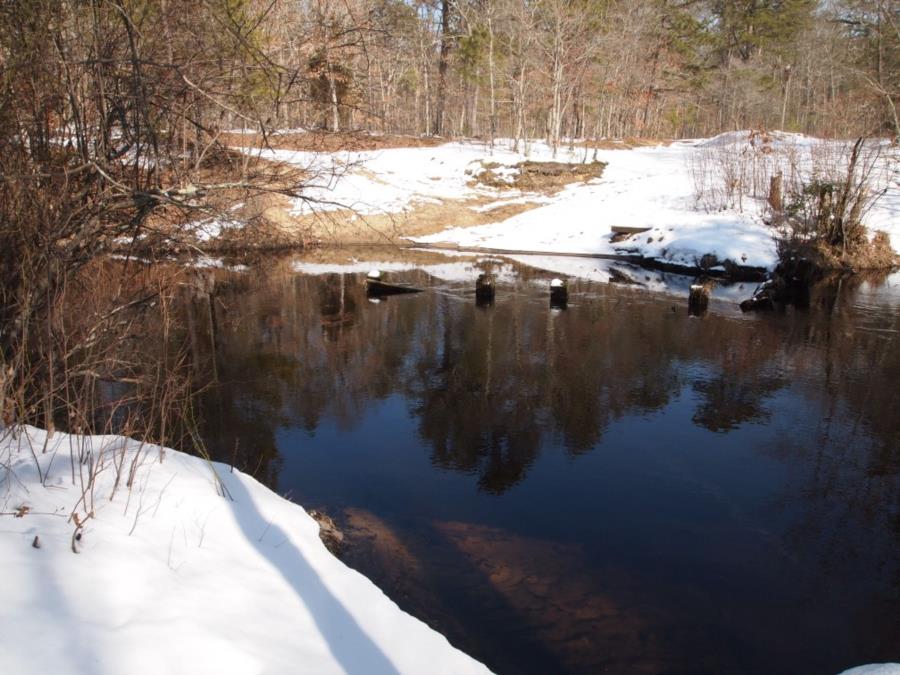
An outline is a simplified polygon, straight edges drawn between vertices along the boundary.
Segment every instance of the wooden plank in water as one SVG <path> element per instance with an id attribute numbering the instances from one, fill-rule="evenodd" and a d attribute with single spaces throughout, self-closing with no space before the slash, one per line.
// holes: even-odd
<path id="1" fill-rule="evenodd" d="M 417 288 L 406 285 L 394 284 L 387 283 L 379 280 L 368 278 L 366 281 L 366 291 L 368 296 L 379 296 L 416 293 L 422 292 L 422 289 Z"/>
<path id="2" fill-rule="evenodd" d="M 623 226 L 621 225 L 614 225 L 610 227 L 612 233 L 619 234 L 638 234 L 650 231 L 653 228 L 649 227 Z"/>

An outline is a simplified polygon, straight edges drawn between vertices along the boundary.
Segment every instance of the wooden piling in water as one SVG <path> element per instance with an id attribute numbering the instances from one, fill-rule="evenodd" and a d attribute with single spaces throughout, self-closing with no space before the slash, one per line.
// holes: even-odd
<path id="1" fill-rule="evenodd" d="M 690 286 L 688 302 L 688 310 L 690 316 L 701 316 L 707 311 L 709 302 L 710 292 L 710 285 L 707 283 L 697 283 Z"/>
<path id="2" fill-rule="evenodd" d="M 476 299 L 485 302 L 493 301 L 495 294 L 495 279 L 493 275 L 488 273 L 482 273 L 476 280 Z"/>
<path id="3" fill-rule="evenodd" d="M 567 282 L 558 278 L 554 278 L 550 283 L 550 304 L 552 308 L 566 309 L 568 298 L 568 291 Z"/>

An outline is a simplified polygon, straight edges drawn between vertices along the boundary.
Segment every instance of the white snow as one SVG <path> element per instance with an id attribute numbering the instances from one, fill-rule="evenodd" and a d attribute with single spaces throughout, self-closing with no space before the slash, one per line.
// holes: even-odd
<path id="1" fill-rule="evenodd" d="M 422 243 L 452 243 L 462 247 L 559 253 L 630 254 L 694 267 L 705 253 L 746 266 L 771 268 L 778 262 L 772 229 L 763 222 L 765 203 L 760 199 L 744 198 L 740 206 L 707 213 L 696 203 L 695 182 L 690 169 L 692 157 L 704 147 L 725 147 L 739 153 L 749 146 L 749 132 L 734 132 L 702 141 L 682 141 L 665 146 L 597 151 L 597 157 L 608 164 L 600 180 L 571 185 L 541 206 L 496 223 L 468 228 L 453 228 L 415 240 Z M 868 229 L 888 231 L 895 249 L 900 251 L 900 166 L 895 148 L 885 145 L 874 176 L 876 185 L 886 192 L 867 216 Z M 791 134 L 775 134 L 774 146 L 785 156 L 796 151 L 802 169 L 805 155 L 819 140 Z M 613 225 L 650 228 L 646 233 L 637 234 L 618 244 L 611 241 Z"/>
<path id="2" fill-rule="evenodd" d="M 880 664 L 871 664 L 855 667 L 844 671 L 838 675 L 900 675 L 900 664 L 894 663 L 884 663 Z"/>
<path id="3" fill-rule="evenodd" d="M 311 177 L 303 187 L 304 199 L 294 200 L 293 213 L 297 216 L 315 211 L 351 208 L 364 215 L 402 212 L 411 209 L 415 204 L 482 197 L 500 199 L 501 195 L 506 203 L 517 203 L 508 198 L 525 201 L 540 199 L 540 195 L 524 195 L 517 191 L 503 190 L 478 184 L 474 179 L 484 171 L 483 161 L 500 165 L 490 170 L 501 179 L 509 182 L 518 171 L 514 165 L 525 160 L 548 161 L 553 157 L 550 149 L 545 143 L 532 143 L 528 155 L 498 146 L 492 150 L 482 143 L 458 142 L 432 147 L 396 148 L 368 151 L 348 151 L 329 153 L 283 150 L 264 150 L 261 157 L 291 164 L 309 173 Z M 560 150 L 560 161 L 582 161 L 586 158 L 584 149 Z"/>
<path id="4" fill-rule="evenodd" d="M 599 181 L 569 186 L 547 204 L 496 223 L 470 228 L 456 228 L 416 240 L 422 243 L 453 243 L 462 246 L 524 251 L 606 254 L 630 253 L 693 267 L 704 253 L 750 266 L 771 267 L 776 263 L 776 253 L 771 230 L 761 220 L 761 207 L 753 203 L 743 212 L 705 213 L 694 208 L 694 185 L 686 166 L 686 155 L 692 151 L 693 143 L 683 142 L 667 146 L 597 151 L 598 159 L 609 163 Z M 620 244 L 611 243 L 611 226 L 650 227 L 648 231 Z"/>
<path id="5" fill-rule="evenodd" d="M 8 430 L 0 431 L 0 568 L 4 569 L 0 582 L 0 652 L 4 674 L 117 674 L 251 675 L 268 673 L 487 673 L 485 667 L 451 646 L 445 638 L 420 621 L 404 613 L 371 582 L 333 557 L 319 540 L 317 523 L 299 506 L 285 500 L 251 478 L 224 465 L 117 437 L 79 437 L 56 433 L 48 442 L 45 432 L 25 426 L 15 438 Z M 77 554 L 72 552 L 75 512 L 85 521 Z M 132 490 L 124 484 L 133 461 L 139 466 Z M 92 475 L 96 477 L 92 489 L 81 491 Z M 117 466 L 125 469 L 116 488 Z"/>
<path id="6" fill-rule="evenodd" d="M 740 130 L 705 139 L 680 141 L 664 146 L 590 151 L 583 148 L 560 148 L 557 161 L 582 162 L 596 158 L 608 164 L 601 178 L 571 185 L 553 196 L 487 187 L 474 181 L 488 162 L 499 165 L 489 170 L 505 181 L 515 175 L 515 164 L 524 160 L 549 161 L 554 157 L 545 142 L 530 143 L 528 155 L 511 151 L 509 141 L 500 142 L 493 150 L 476 142 L 457 142 L 435 147 L 397 148 L 362 152 L 321 153 L 269 150 L 263 156 L 291 163 L 310 172 L 312 177 L 304 188 L 305 200 L 295 200 L 291 213 L 298 215 L 317 210 L 352 208 L 363 214 L 396 213 L 412 209 L 416 204 L 479 198 L 487 202 L 471 208 L 486 215 L 507 204 L 534 203 L 533 209 L 493 223 L 472 227 L 455 227 L 451 221 L 443 232 L 414 240 L 422 243 L 457 245 L 464 248 L 557 253 L 636 255 L 692 267 L 706 254 L 747 266 L 770 268 L 778 262 L 772 229 L 764 223 L 765 205 L 761 198 L 744 198 L 739 205 L 707 211 L 697 202 L 692 164 L 699 153 L 717 149 L 739 153 L 762 146 L 749 132 Z M 895 249 L 900 250 L 900 166 L 897 149 L 884 144 L 876 182 L 886 193 L 866 216 L 869 229 L 888 231 Z M 801 171 L 808 171 L 809 157 L 816 147 L 845 147 L 847 143 L 822 141 L 801 135 L 771 132 L 771 146 L 784 158 L 795 152 Z M 611 242 L 613 226 L 645 227 L 650 230 L 618 243 Z"/>

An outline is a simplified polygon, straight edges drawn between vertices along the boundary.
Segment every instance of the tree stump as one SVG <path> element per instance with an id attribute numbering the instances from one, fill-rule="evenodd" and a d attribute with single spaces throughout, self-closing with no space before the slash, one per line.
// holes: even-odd
<path id="1" fill-rule="evenodd" d="M 783 213 L 783 177 L 781 171 L 770 178 L 770 185 L 768 197 L 768 204 L 774 213 L 779 214 Z"/>

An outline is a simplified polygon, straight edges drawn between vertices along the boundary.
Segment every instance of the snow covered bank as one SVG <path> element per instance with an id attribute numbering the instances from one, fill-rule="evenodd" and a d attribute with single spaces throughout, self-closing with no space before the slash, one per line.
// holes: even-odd
<path id="1" fill-rule="evenodd" d="M 766 204 L 759 188 L 768 189 L 768 175 L 759 174 L 760 167 L 771 172 L 784 169 L 786 176 L 808 175 L 815 159 L 838 159 L 847 144 L 782 133 L 761 134 L 746 131 L 725 133 L 710 139 L 685 140 L 659 146 L 595 150 L 577 146 L 561 148 L 556 159 L 545 142 L 530 142 L 527 153 L 513 152 L 508 140 L 491 149 L 477 142 L 456 142 L 434 147 L 391 148 L 359 152 L 317 153 L 270 149 L 262 156 L 303 168 L 313 176 L 303 191 L 319 204 L 297 199 L 291 208 L 293 216 L 302 216 L 313 210 L 353 209 L 362 216 L 412 212 L 417 206 L 474 200 L 459 210 L 448 210 L 440 230 L 411 235 L 421 244 L 513 251 L 637 256 L 678 266 L 696 267 L 706 255 L 705 264 L 728 260 L 743 267 L 773 268 L 777 261 L 773 229 L 765 224 Z M 596 160 L 608 163 L 601 178 L 574 182 L 552 193 L 504 188 L 500 179 L 515 174 L 515 164 L 524 161 L 584 163 Z M 900 165 L 897 148 L 884 144 L 875 183 L 886 192 L 865 218 L 870 230 L 887 230 L 895 249 L 900 251 Z M 738 171 L 741 180 L 753 182 L 755 195 L 712 206 L 709 199 L 698 197 L 698 176 L 726 180 L 728 170 Z M 617 226 L 646 230 L 626 238 L 614 237 Z M 493 171 L 492 180 L 477 180 L 486 171 Z M 511 214 L 501 207 L 522 205 Z M 472 213 L 480 218 L 473 227 Z"/>
<path id="2" fill-rule="evenodd" d="M 696 155 L 711 147 L 724 148 L 738 157 L 748 143 L 746 131 L 702 141 L 680 141 L 667 146 L 598 151 L 597 157 L 608 164 L 601 180 L 587 184 L 572 185 L 544 205 L 499 222 L 472 228 L 454 228 L 415 240 L 420 243 L 445 243 L 465 247 L 561 253 L 628 254 L 694 268 L 705 254 L 743 266 L 773 268 L 777 261 L 773 230 L 763 222 L 765 202 L 758 198 L 743 199 L 739 207 L 729 207 L 709 212 L 696 202 L 696 177 L 690 169 Z M 890 234 L 894 248 L 900 252 L 900 183 L 893 149 L 888 149 L 880 163 L 879 184 L 887 192 L 867 216 L 870 229 L 884 229 Z M 782 134 L 775 143 L 785 152 L 810 146 L 814 139 Z M 615 225 L 648 229 L 618 243 L 612 238 Z"/>
<path id="3" fill-rule="evenodd" d="M 304 195 L 308 200 L 294 200 L 293 212 L 297 216 L 313 212 L 351 208 L 363 215 L 400 213 L 418 204 L 438 203 L 442 200 L 460 200 L 482 198 L 508 200 L 523 194 L 514 190 L 500 190 L 479 184 L 474 180 L 484 169 L 482 162 L 496 163 L 498 175 L 507 175 L 515 164 L 526 160 L 549 161 L 553 158 L 550 149 L 543 143 L 534 144 L 529 156 L 498 147 L 491 151 L 485 144 L 461 142 L 432 147 L 392 148 L 369 151 L 350 151 L 330 153 L 284 150 L 267 150 L 260 155 L 266 159 L 283 162 L 302 169 L 313 177 L 304 187 Z M 562 151 L 560 161 L 583 162 L 587 154 L 584 149 L 573 152 Z M 542 195 L 532 195 L 536 199 L 542 199 Z"/>
<path id="4" fill-rule="evenodd" d="M 872 664 L 855 667 L 844 671 L 839 675 L 900 675 L 900 664 L 894 663 L 884 663 L 880 664 Z"/>
<path id="5" fill-rule="evenodd" d="M 401 610 L 366 578 L 336 560 L 319 540 L 317 523 L 300 507 L 280 497 L 251 478 L 224 465 L 117 437 L 78 437 L 57 433 L 48 441 L 43 431 L 28 427 L 17 436 L 0 430 L 0 493 L 3 526 L 0 536 L 0 586 L 4 599 L 0 613 L 0 649 L 5 673 L 253 674 L 258 673 L 486 673 L 485 667 L 451 646 L 444 637 Z M 132 489 L 126 483 L 131 466 L 137 467 Z M 84 526 L 80 531 L 69 517 L 75 512 Z M 93 488 L 82 492 L 93 474 Z"/>
<path id="6" fill-rule="evenodd" d="M 770 229 L 762 223 L 757 210 L 740 213 L 704 213 L 694 208 L 693 183 L 686 169 L 686 155 L 693 145 L 686 143 L 676 143 L 669 146 L 600 151 L 597 156 L 608 165 L 601 180 L 590 184 L 570 186 L 547 204 L 500 222 L 475 228 L 455 228 L 416 240 L 420 243 L 450 243 L 469 248 L 475 247 L 560 253 L 614 254 L 633 254 L 687 266 L 695 266 L 703 255 L 708 253 L 749 266 L 771 267 L 777 259 Z M 649 230 L 619 244 L 612 241 L 612 226 L 645 228 Z"/>

